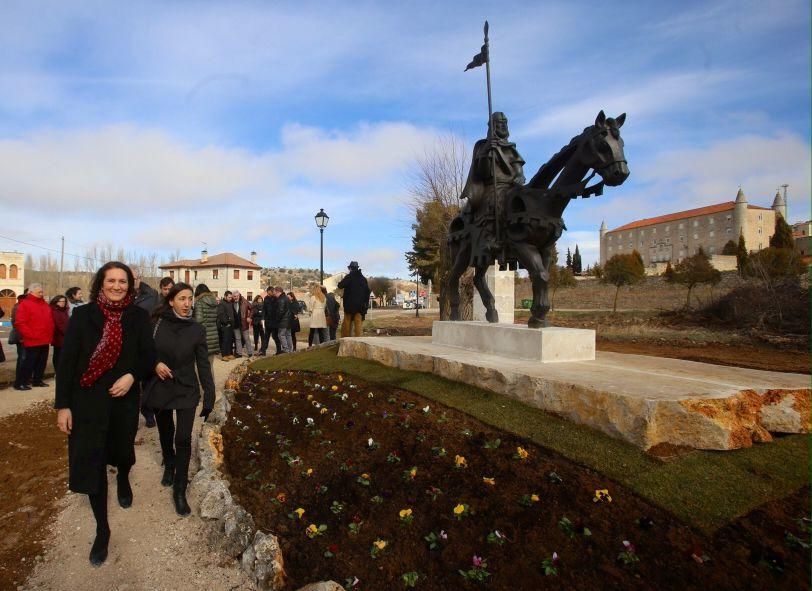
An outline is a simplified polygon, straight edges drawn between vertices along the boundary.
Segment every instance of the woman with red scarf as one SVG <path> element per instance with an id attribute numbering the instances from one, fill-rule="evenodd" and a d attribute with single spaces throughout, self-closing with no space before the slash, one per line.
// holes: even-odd
<path id="1" fill-rule="evenodd" d="M 93 566 L 100 566 L 107 558 L 110 535 L 107 513 L 107 464 L 117 467 L 117 496 L 119 505 L 126 509 L 132 505 L 133 495 L 128 473 L 135 462 L 134 442 L 138 426 L 139 410 L 139 390 L 135 385 L 152 374 L 155 368 L 155 352 L 148 312 L 134 305 L 134 277 L 129 267 L 119 262 L 108 262 L 98 270 L 91 286 L 90 304 L 75 308 L 67 329 L 57 372 L 55 407 L 58 411 L 57 421 L 60 429 L 68 435 L 69 490 L 88 495 L 96 522 L 96 535 L 89 557 Z"/>

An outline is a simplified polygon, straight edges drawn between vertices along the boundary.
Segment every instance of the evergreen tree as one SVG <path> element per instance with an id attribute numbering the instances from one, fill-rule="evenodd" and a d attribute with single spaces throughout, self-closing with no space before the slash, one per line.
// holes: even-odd
<path id="1" fill-rule="evenodd" d="M 571 269 L 572 269 L 573 261 L 571 253 L 569 248 L 567 248 L 566 263 L 566 268 Z"/>
<path id="2" fill-rule="evenodd" d="M 580 253 L 578 244 L 576 244 L 575 251 L 572 260 L 572 270 L 576 275 L 580 275 L 582 271 L 582 261 Z"/>
<path id="3" fill-rule="evenodd" d="M 782 215 L 775 215 L 775 226 L 774 233 L 769 242 L 769 247 L 776 248 L 795 249 L 795 243 L 791 228 L 784 219 Z"/>
<path id="4" fill-rule="evenodd" d="M 718 284 L 721 280 L 721 273 L 712 266 L 707 256 L 701 247 L 696 254 L 683 260 L 676 265 L 673 271 L 673 280 L 678 283 L 685 284 L 688 288 L 686 303 L 686 308 L 690 308 L 690 296 L 694 287 L 699 284 L 709 284 L 712 286 Z"/>
<path id="5" fill-rule="evenodd" d="M 731 238 L 724 246 L 721 254 L 730 256 L 731 255 L 736 255 L 737 248 L 737 244 Z"/>
<path id="6" fill-rule="evenodd" d="M 670 260 L 669 260 L 663 275 L 666 281 L 670 283 L 674 281 L 674 271 Z"/>
<path id="7" fill-rule="evenodd" d="M 645 269 L 640 254 L 635 250 L 630 254 L 618 254 L 609 259 L 602 271 L 601 281 L 605 283 L 615 285 L 616 289 L 613 304 L 613 312 L 617 311 L 616 310 L 618 295 L 620 287 L 624 285 L 632 285 L 644 281 L 645 277 Z"/>
<path id="8" fill-rule="evenodd" d="M 745 240 L 743 234 L 740 234 L 736 250 L 737 266 L 739 274 L 743 276 L 746 274 L 748 265 L 749 257 L 748 251 L 746 247 Z"/>

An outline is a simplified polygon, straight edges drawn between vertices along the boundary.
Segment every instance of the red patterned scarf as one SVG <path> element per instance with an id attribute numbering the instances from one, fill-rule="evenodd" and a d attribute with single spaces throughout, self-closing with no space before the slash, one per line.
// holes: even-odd
<path id="1" fill-rule="evenodd" d="M 96 303 L 102 311 L 105 319 L 101 338 L 90 359 L 89 366 L 80 379 L 80 386 L 87 388 L 94 384 L 102 375 L 113 367 L 119 358 L 122 347 L 122 330 L 121 319 L 123 311 L 134 301 L 131 293 L 119 302 L 112 302 L 100 291 L 97 296 Z"/>

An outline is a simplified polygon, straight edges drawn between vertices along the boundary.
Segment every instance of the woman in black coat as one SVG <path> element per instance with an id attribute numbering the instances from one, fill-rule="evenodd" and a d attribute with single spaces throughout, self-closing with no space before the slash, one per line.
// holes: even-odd
<path id="1" fill-rule="evenodd" d="M 153 316 L 155 320 L 154 337 L 158 362 L 156 366 L 157 379 L 148 388 L 145 405 L 155 409 L 164 464 L 164 472 L 161 482 L 164 486 L 173 485 L 173 498 L 177 514 L 187 516 L 191 512 L 186 497 L 191 449 L 192 430 L 197 406 L 200 401 L 200 389 L 202 384 L 204 395 L 203 408 L 200 416 L 206 419 L 212 410 L 215 399 L 215 388 L 208 353 L 205 328 L 192 318 L 193 292 L 191 286 L 183 282 L 175 284 Z"/>
<path id="2" fill-rule="evenodd" d="M 90 562 L 97 567 L 106 560 L 110 535 L 107 513 L 107 465 L 117 466 L 117 495 L 120 506 L 125 509 L 132 505 L 133 495 L 128 473 L 135 462 L 134 442 L 138 426 L 139 408 L 138 382 L 152 374 L 155 366 L 155 354 L 148 313 L 134 304 L 134 277 L 129 267 L 119 262 L 109 262 L 102 266 L 96 274 L 91 287 L 90 304 L 75 308 L 66 333 L 56 377 L 55 407 L 58 411 L 57 420 L 59 428 L 68 435 L 69 487 L 74 492 L 88 494 L 96 523 L 96 536 L 90 554 Z"/>

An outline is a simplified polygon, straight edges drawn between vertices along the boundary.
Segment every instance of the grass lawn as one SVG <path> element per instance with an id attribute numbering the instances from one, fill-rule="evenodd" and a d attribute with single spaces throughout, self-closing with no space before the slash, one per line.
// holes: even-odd
<path id="1" fill-rule="evenodd" d="M 323 372 L 344 372 L 370 381 L 393 385 L 460 410 L 490 425 L 526 438 L 571 460 L 595 470 L 620 483 L 705 533 L 710 533 L 765 502 L 786 496 L 809 482 L 809 435 L 780 436 L 771 443 L 733 451 L 694 451 L 664 462 L 649 455 L 631 445 L 611 438 L 596 430 L 560 419 L 540 410 L 489 391 L 447 380 L 432 374 L 404 371 L 370 361 L 337 356 L 337 346 L 291 355 L 270 357 L 253 363 L 252 368 L 258 370 L 296 369 Z"/>

